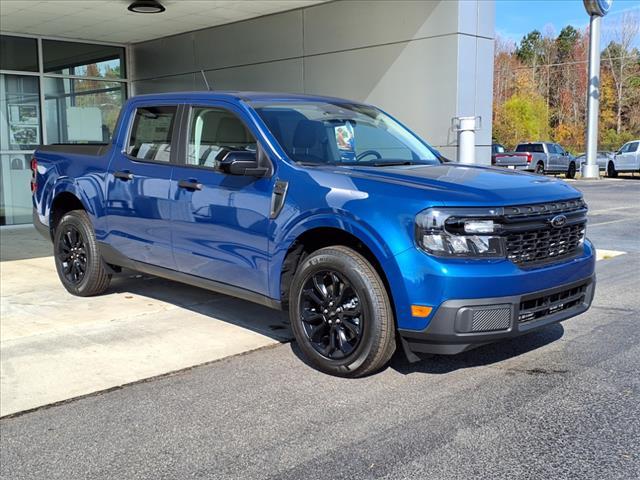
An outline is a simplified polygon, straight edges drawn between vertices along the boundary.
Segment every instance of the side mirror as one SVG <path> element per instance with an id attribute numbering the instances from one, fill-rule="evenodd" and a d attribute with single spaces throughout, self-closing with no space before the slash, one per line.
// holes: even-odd
<path id="1" fill-rule="evenodd" d="M 244 151 L 229 151 L 220 162 L 219 166 L 221 171 L 228 174 L 235 175 L 261 177 L 266 176 L 268 169 L 259 165 L 259 163 L 256 152 Z"/>

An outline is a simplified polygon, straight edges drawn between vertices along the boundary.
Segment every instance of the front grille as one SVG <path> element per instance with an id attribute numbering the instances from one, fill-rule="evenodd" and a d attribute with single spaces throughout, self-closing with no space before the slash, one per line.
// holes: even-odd
<path id="1" fill-rule="evenodd" d="M 527 264 L 543 262 L 564 258 L 574 255 L 581 243 L 584 237 L 586 227 L 585 223 L 581 223 L 560 228 L 550 226 L 506 236 L 507 252 L 508 258 L 517 264 Z"/>
<path id="2" fill-rule="evenodd" d="M 586 205 L 582 199 L 527 205 L 504 207 L 504 221 L 503 225 L 508 259 L 519 265 L 530 266 L 554 261 L 575 256 L 578 252 L 584 239 L 586 230 Z M 559 227 L 552 226 L 551 220 L 560 215 L 566 216 L 566 225 Z"/>
<path id="3" fill-rule="evenodd" d="M 532 298 L 526 298 L 521 301 L 518 317 L 518 322 L 523 323 L 538 320 L 546 316 L 565 310 L 572 308 L 585 302 L 585 297 L 590 281 L 569 287 L 561 291 Z"/>

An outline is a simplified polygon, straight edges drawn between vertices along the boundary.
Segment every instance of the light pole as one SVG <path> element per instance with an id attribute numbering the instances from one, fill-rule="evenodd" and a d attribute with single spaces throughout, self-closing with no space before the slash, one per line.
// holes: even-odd
<path id="1" fill-rule="evenodd" d="M 611 7 L 613 0 L 583 0 L 585 8 L 590 17 L 589 67 L 588 82 L 587 113 L 588 112 L 586 142 L 586 163 L 581 166 L 581 176 L 585 179 L 590 179 L 599 178 L 599 168 L 597 164 L 598 132 L 599 101 L 600 93 L 600 30 L 601 18 L 608 13 Z"/>

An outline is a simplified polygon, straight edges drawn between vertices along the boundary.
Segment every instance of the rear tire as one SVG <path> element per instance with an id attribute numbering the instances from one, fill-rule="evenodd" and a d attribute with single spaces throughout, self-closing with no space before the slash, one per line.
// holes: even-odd
<path id="1" fill-rule="evenodd" d="M 615 166 L 613 162 L 609 162 L 607 168 L 607 176 L 612 178 L 616 178 L 618 176 L 618 172 L 616 171 Z"/>
<path id="2" fill-rule="evenodd" d="M 544 169 L 544 165 L 541 161 L 536 164 L 535 173 L 540 175 L 544 175 L 545 171 Z"/>
<path id="3" fill-rule="evenodd" d="M 54 255 L 56 267 L 60 280 L 67 291 L 76 296 L 88 297 L 101 294 L 108 288 L 111 278 L 106 269 L 102 259 L 91 222 L 85 210 L 74 210 L 65 214 L 55 228 L 54 239 Z"/>
<path id="4" fill-rule="evenodd" d="M 569 165 L 568 170 L 566 174 L 566 178 L 571 179 L 575 178 L 576 172 L 576 167 L 575 162 L 571 162 Z"/>
<path id="5" fill-rule="evenodd" d="M 394 316 L 389 297 L 383 282 L 377 272 L 365 258 L 352 249 L 342 246 L 333 246 L 318 250 L 307 257 L 298 268 L 292 282 L 289 299 L 289 310 L 292 329 L 300 349 L 310 364 L 322 372 L 345 377 L 359 377 L 375 372 L 385 366 L 396 349 Z"/>

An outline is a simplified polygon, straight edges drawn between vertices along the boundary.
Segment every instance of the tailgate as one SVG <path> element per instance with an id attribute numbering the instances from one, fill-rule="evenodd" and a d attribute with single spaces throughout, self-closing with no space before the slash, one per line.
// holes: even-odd
<path id="1" fill-rule="evenodd" d="M 496 154 L 495 159 L 495 166 L 525 166 L 529 163 L 527 161 L 530 156 L 526 153 L 504 153 L 500 154 Z"/>

